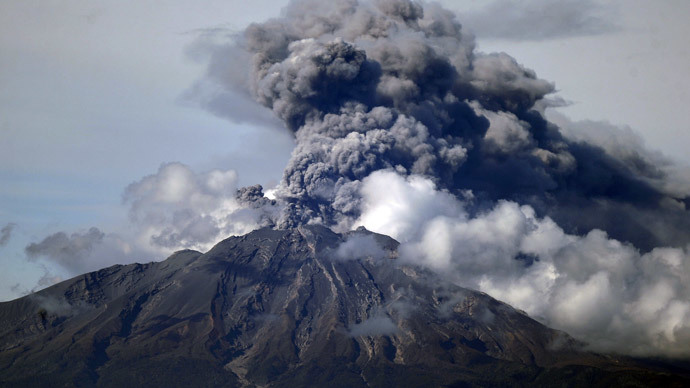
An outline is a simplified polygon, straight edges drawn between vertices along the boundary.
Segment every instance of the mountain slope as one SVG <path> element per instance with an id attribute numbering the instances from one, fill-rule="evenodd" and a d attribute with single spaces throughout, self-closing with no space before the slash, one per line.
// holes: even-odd
<path id="1" fill-rule="evenodd" d="M 507 305 L 478 292 L 451 285 L 422 270 L 400 264 L 395 259 L 397 243 L 388 237 L 360 230 L 342 236 L 317 225 L 288 230 L 264 229 L 224 240 L 208 252 L 179 251 L 163 262 L 115 266 L 80 276 L 15 301 L 0 303 L 0 386 L 116 386 L 139 384 L 159 386 L 318 386 L 326 384 L 347 387 L 386 386 L 556 386 L 569 385 L 683 384 L 683 379 L 645 370 L 638 365 L 581 351 L 579 343 L 563 333 L 548 328 Z"/>

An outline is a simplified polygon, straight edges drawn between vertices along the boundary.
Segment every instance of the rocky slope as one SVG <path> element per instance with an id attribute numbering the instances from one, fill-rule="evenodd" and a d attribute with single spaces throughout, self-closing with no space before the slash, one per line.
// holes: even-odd
<path id="1" fill-rule="evenodd" d="M 397 241 L 361 229 L 342 236 L 317 225 L 288 230 L 261 229 L 245 236 L 226 239 L 204 254 L 193 251 L 179 251 L 163 262 L 110 267 L 72 279 L 11 302 L 0 303 L 0 386 L 112 386 L 137 385 L 166 386 L 274 387 L 325 386 L 343 387 L 434 386 L 604 386 L 687 385 L 690 381 L 661 367 L 651 369 L 639 362 L 592 354 L 581 350 L 581 345 L 564 333 L 547 328 L 518 311 L 482 293 L 454 286 L 420 269 L 400 264 L 396 257 Z"/>

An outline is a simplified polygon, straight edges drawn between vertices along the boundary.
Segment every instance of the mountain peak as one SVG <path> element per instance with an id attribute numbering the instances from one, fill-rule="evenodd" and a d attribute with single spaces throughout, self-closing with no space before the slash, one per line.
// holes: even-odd
<path id="1" fill-rule="evenodd" d="M 319 225 L 305 225 L 292 229 L 260 229 L 243 236 L 224 239 L 205 254 L 190 250 L 178 251 L 163 262 L 112 267 L 80 276 L 23 298 L 0 304 L 0 382 L 6 386 L 58 384 L 113 386 L 129 383 L 156 385 L 261 386 L 312 386 L 336 382 L 340 386 L 436 386 L 466 383 L 485 385 L 536 381 L 544 374 L 589 374 L 609 379 L 618 375 L 606 367 L 615 364 L 607 358 L 582 351 L 581 344 L 564 333 L 547 328 L 517 310 L 482 293 L 453 285 L 427 272 L 394 259 L 398 243 L 389 237 L 361 229 L 341 234 Z M 34 365 L 44 365 L 39 372 Z"/>

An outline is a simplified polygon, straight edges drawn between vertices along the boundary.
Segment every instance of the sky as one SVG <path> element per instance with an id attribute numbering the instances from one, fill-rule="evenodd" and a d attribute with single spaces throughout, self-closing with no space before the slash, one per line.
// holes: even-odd
<path id="1" fill-rule="evenodd" d="M 127 185 L 157 170 L 162 163 L 181 161 L 202 171 L 229 166 L 243 170 L 242 182 L 275 185 L 293 145 L 288 132 L 232 123 L 209 114 L 184 98 L 185 92 L 203 72 L 203 65 L 196 62 L 186 52 L 200 29 L 218 27 L 239 30 L 250 22 L 277 15 L 281 5 L 263 1 L 254 2 L 240 14 L 235 11 L 240 2 L 170 2 L 163 6 L 149 2 L 68 2 L 10 1 L 1 3 L 0 72 L 0 160 L 0 217 L 3 226 L 13 223 L 12 236 L 0 252 L 6 270 L 0 283 L 0 300 L 12 299 L 33 288 L 43 269 L 25 260 L 24 246 L 59 230 L 81 231 L 95 225 L 108 229 L 116 228 L 127 220 L 127 210 L 122 204 L 122 194 Z M 258 141 L 271 145 L 275 162 L 252 163 L 250 159 Z M 21 286 L 10 291 L 17 282 Z"/>
<path id="2" fill-rule="evenodd" d="M 257 183 L 268 189 L 278 184 L 295 145 L 292 132 L 268 110 L 231 93 L 223 98 L 228 110 L 219 110 L 204 96 L 208 89 L 207 65 L 218 39 L 239 33 L 250 24 L 279 16 L 287 1 L 204 1 L 172 1 L 162 4 L 146 1 L 65 2 L 11 0 L 0 3 L 0 237 L 0 300 L 9 300 L 87 270 L 94 270 L 123 259 L 112 252 L 127 252 L 127 261 L 163 260 L 177 245 L 170 242 L 177 234 L 164 231 L 167 223 L 187 232 L 186 244 L 199 249 L 206 246 L 200 236 L 249 231 L 229 224 L 209 231 L 207 223 L 183 224 L 167 215 L 179 210 L 174 205 L 181 198 L 194 202 L 194 208 L 212 218 L 218 208 L 238 219 L 258 221 L 256 214 L 243 213 L 235 200 L 218 193 Z M 463 1 L 442 1 L 443 6 L 457 13 L 464 29 L 474 33 L 479 52 L 506 52 L 543 79 L 554 83 L 556 91 L 549 97 L 563 105 L 549 112 L 554 121 L 568 124 L 590 120 L 598 126 L 622 128 L 627 137 L 671 158 L 681 167 L 690 164 L 685 145 L 690 144 L 686 108 L 690 102 L 690 52 L 685 41 L 690 4 L 683 1 L 562 1 L 557 7 L 548 1 Z M 180 196 L 159 207 L 162 187 L 172 182 L 185 182 L 185 187 L 168 190 Z M 138 235 L 159 239 L 156 248 L 134 242 Z M 383 206 L 369 196 L 370 209 L 362 217 Z M 551 320 L 568 327 L 563 314 Z M 512 215 L 515 208 L 496 208 Z"/>

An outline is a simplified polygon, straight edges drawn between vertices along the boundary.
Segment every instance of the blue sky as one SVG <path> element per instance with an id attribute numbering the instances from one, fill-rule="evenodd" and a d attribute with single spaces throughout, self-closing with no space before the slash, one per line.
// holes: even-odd
<path id="1" fill-rule="evenodd" d="M 126 233 L 128 208 L 122 201 L 124 188 L 155 172 L 163 163 L 180 162 L 200 173 L 214 169 L 238 171 L 238 186 L 260 183 L 269 188 L 280 179 L 282 169 L 290 154 L 293 140 L 278 124 L 239 123 L 216 117 L 184 96 L 206 67 L 190 49 L 203 28 L 222 28 L 230 32 L 242 30 L 248 23 L 279 15 L 286 1 L 203 1 L 174 1 L 163 4 L 145 1 L 64 2 L 11 0 L 0 3 L 0 226 L 13 225 L 7 242 L 0 247 L 0 301 L 15 298 L 35 288 L 41 278 L 65 278 L 75 273 L 48 262 L 27 258 L 23 248 L 56 232 L 82 233 L 94 225 L 107 233 Z M 497 2 L 495 7 L 476 1 L 443 1 L 444 5 L 460 14 L 460 21 L 476 31 L 480 51 L 505 51 L 545 79 L 555 82 L 559 96 L 572 104 L 559 110 L 573 120 L 605 120 L 628 127 L 640 134 L 651 147 L 689 164 L 685 149 L 690 142 L 686 109 L 690 102 L 690 52 L 686 42 L 690 4 L 683 1 L 566 1 L 560 8 L 546 7 L 547 2 Z M 145 261 L 164 258 L 165 252 L 149 252 L 150 256 L 131 259 Z M 506 31 L 491 25 L 514 26 Z M 517 26 L 534 26 L 526 32 Z M 530 17 L 541 10 L 538 20 Z"/>

